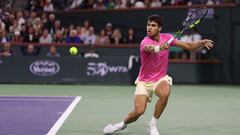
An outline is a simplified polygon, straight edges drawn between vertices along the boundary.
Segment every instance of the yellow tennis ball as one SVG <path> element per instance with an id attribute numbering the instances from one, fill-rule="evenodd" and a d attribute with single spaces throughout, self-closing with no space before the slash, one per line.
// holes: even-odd
<path id="1" fill-rule="evenodd" d="M 70 50 L 70 54 L 72 55 L 76 55 L 78 53 L 78 49 L 75 47 L 71 47 Z"/>

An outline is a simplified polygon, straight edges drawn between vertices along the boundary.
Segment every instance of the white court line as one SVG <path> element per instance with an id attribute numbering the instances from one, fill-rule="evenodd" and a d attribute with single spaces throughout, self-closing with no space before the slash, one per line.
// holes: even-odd
<path id="1" fill-rule="evenodd" d="M 77 96 L 66 110 L 63 114 L 57 121 L 49 131 L 46 135 L 55 135 L 62 125 L 67 118 L 70 114 L 81 99 L 81 97 L 79 96 Z"/>
<path id="2" fill-rule="evenodd" d="M 68 101 L 72 101 L 72 99 L 50 99 L 44 98 L 40 99 L 30 98 L 32 97 L 28 98 L 18 98 L 20 99 L 16 98 L 1 98 L 0 96 L 0 101 L 44 101 L 48 102 L 53 101 L 53 102 L 58 101 L 56 102 L 64 101 L 62 102 Z"/>

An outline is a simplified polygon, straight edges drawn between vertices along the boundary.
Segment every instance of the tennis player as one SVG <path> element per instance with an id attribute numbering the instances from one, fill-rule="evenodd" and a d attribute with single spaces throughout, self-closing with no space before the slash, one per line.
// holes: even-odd
<path id="1" fill-rule="evenodd" d="M 134 108 L 123 121 L 115 124 L 110 124 L 104 127 L 103 132 L 106 134 L 111 134 L 126 128 L 128 124 L 136 121 L 140 116 L 144 114 L 148 102 L 150 102 L 152 97 L 153 93 L 158 97 L 155 107 L 154 113 L 150 122 L 148 126 L 149 131 L 149 135 L 159 135 L 157 127 L 157 122 L 165 108 L 167 104 L 170 93 L 170 89 L 172 85 L 172 78 L 167 74 L 168 64 L 169 47 L 174 45 L 183 48 L 187 50 L 195 50 L 202 47 L 205 47 L 210 50 L 213 46 L 213 40 L 205 39 L 198 42 L 185 42 L 175 39 L 173 41 L 169 46 L 167 42 L 173 35 L 169 34 L 160 33 L 163 25 L 162 17 L 157 15 L 152 15 L 148 17 L 147 26 L 147 36 L 141 41 L 140 48 L 141 62 L 141 66 L 138 77 L 135 82 L 136 86 L 134 104 Z"/>

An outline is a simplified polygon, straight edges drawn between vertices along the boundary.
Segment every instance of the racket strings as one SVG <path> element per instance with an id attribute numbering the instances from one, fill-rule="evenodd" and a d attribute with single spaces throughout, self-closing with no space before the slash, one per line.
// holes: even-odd
<path id="1" fill-rule="evenodd" d="M 189 28 L 192 28 L 198 24 L 199 24 L 202 19 L 206 16 L 208 11 L 207 8 L 200 8 L 202 9 L 197 9 L 193 12 L 184 20 L 182 25 Z"/>

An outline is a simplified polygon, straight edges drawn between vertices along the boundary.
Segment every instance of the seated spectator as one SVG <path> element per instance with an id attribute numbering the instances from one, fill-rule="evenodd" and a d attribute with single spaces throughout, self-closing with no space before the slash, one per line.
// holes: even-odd
<path id="1" fill-rule="evenodd" d="M 60 57 L 60 55 L 57 51 L 56 46 L 52 45 L 51 47 L 50 45 L 50 49 L 46 56 L 49 57 Z"/>
<path id="2" fill-rule="evenodd" d="M 107 1 L 105 5 L 106 9 L 113 9 L 118 5 L 115 5 L 115 2 L 117 4 L 117 1 L 112 0 L 108 0 L 108 3 Z M 115 8 L 118 9 L 118 8 L 119 7 Z"/>
<path id="3" fill-rule="evenodd" d="M 39 40 L 40 43 L 52 43 L 52 38 L 48 31 L 48 29 L 44 29 L 42 35 Z"/>
<path id="4" fill-rule="evenodd" d="M 96 0 L 95 5 L 94 3 L 93 8 L 98 10 L 102 10 L 106 9 L 105 4 L 104 6 L 104 1 L 102 0 Z"/>
<path id="5" fill-rule="evenodd" d="M 137 42 L 135 36 L 133 28 L 129 28 L 128 31 L 127 38 L 125 39 L 126 41 L 124 42 L 129 43 L 136 43 Z"/>
<path id="6" fill-rule="evenodd" d="M 109 38 L 109 40 L 112 36 L 113 32 L 113 28 L 112 23 L 108 22 L 105 27 L 106 34 Z"/>
<path id="7" fill-rule="evenodd" d="M 111 43 L 117 45 L 123 43 L 123 39 L 122 34 L 119 28 L 116 28 L 113 32 L 112 36 L 110 40 Z"/>
<path id="8" fill-rule="evenodd" d="M 161 7 L 162 5 L 162 4 L 161 0 L 152 0 L 151 5 L 150 3 L 150 7 Z"/>
<path id="9" fill-rule="evenodd" d="M 12 41 L 13 42 L 17 43 L 22 42 L 22 38 L 20 32 L 19 31 L 15 31 L 13 36 Z"/>
<path id="10" fill-rule="evenodd" d="M 52 34 L 54 31 L 54 26 L 56 19 L 56 18 L 55 14 L 51 13 L 48 17 L 47 21 L 48 22 L 44 23 L 44 28 L 47 28 L 48 29 L 50 34 Z"/>
<path id="11" fill-rule="evenodd" d="M 30 27 L 29 29 L 28 27 L 28 33 L 26 33 L 23 39 L 23 42 L 27 42 L 30 43 L 28 42 L 34 43 L 39 42 L 39 38 L 36 34 L 35 36 L 35 32 L 33 28 L 34 27 Z"/>
<path id="12" fill-rule="evenodd" d="M 0 34 L 0 43 L 12 42 L 11 41 L 11 39 L 8 35 L 7 31 L 5 30 L 3 30 Z"/>
<path id="13" fill-rule="evenodd" d="M 106 34 L 106 33 L 104 29 L 102 29 L 101 28 L 100 33 L 97 37 L 96 40 L 96 44 L 99 45 L 108 45 L 110 42 L 109 38 Z"/>
<path id="14" fill-rule="evenodd" d="M 64 31 L 64 29 L 61 24 L 61 21 L 59 20 L 57 20 L 54 22 L 54 26 L 53 33 L 50 34 L 56 34 L 56 31 L 59 30 L 62 32 Z"/>
<path id="15" fill-rule="evenodd" d="M 4 31 L 5 30 L 5 26 L 6 26 L 4 22 L 1 20 L 0 21 L 0 32 Z"/>
<path id="16" fill-rule="evenodd" d="M 57 30 L 55 36 L 54 34 L 54 38 L 53 42 L 56 43 L 65 43 L 65 39 L 63 33 L 62 34 L 61 30 Z"/>
<path id="17" fill-rule="evenodd" d="M 41 16 L 41 21 L 43 24 L 45 28 L 47 25 L 46 23 L 48 22 L 48 14 L 45 12 L 43 12 Z"/>
<path id="18" fill-rule="evenodd" d="M 92 27 L 89 28 L 89 33 L 85 38 L 84 44 L 95 44 L 96 42 L 96 35 L 94 31 L 94 28 Z"/>
<path id="19" fill-rule="evenodd" d="M 0 52 L 0 56 L 3 57 L 7 57 L 15 55 L 14 54 L 13 50 L 11 48 L 11 44 L 7 42 L 3 44 L 3 47 Z"/>
<path id="20" fill-rule="evenodd" d="M 33 23 L 33 27 L 35 31 L 42 31 L 43 27 L 43 23 L 42 23 L 40 18 L 38 17 L 34 19 Z"/>
<path id="21" fill-rule="evenodd" d="M 99 58 L 99 54 L 94 50 L 96 49 L 90 48 L 92 49 L 88 50 L 89 51 L 84 54 L 84 58 Z"/>
<path id="22" fill-rule="evenodd" d="M 83 26 L 82 28 L 81 26 L 81 33 L 80 37 L 83 41 L 84 42 L 86 38 L 86 36 L 90 35 L 89 34 L 91 25 L 89 20 L 85 20 Z"/>
<path id="23" fill-rule="evenodd" d="M 79 36 L 78 38 L 77 31 L 76 30 L 72 30 L 71 29 L 70 34 L 71 35 L 67 36 L 66 41 L 66 43 L 75 43 L 76 44 L 83 43 L 83 42 L 80 38 Z"/>
<path id="24" fill-rule="evenodd" d="M 143 1 L 141 0 L 136 0 L 134 6 L 136 8 L 145 8 L 145 5 Z"/>
<path id="25" fill-rule="evenodd" d="M 69 7 L 71 9 L 75 9 L 80 6 L 83 2 L 85 0 L 72 0 L 72 2 Z"/>
<path id="26" fill-rule="evenodd" d="M 94 3 L 95 5 L 95 0 L 83 0 L 83 1 L 80 6 L 80 8 L 85 9 L 93 9 Z"/>
<path id="27" fill-rule="evenodd" d="M 37 4 L 37 0 L 29 0 L 28 4 L 26 8 L 26 10 L 31 11 L 37 11 L 35 12 L 41 11 L 41 9 L 38 3 Z"/>
<path id="28" fill-rule="evenodd" d="M 20 31 L 22 29 L 18 28 L 18 21 L 16 20 L 13 21 L 13 24 L 9 27 L 9 32 L 14 33 L 15 31 Z M 0 28 L 0 31 L 1 31 L 1 28 Z M 1 26 L 0 26 L 1 27 Z"/>
<path id="29" fill-rule="evenodd" d="M 40 49 L 36 48 L 33 44 L 29 44 L 27 47 L 23 47 L 21 48 L 22 50 L 23 55 L 26 56 L 38 56 L 40 52 Z"/>
<path id="30" fill-rule="evenodd" d="M 22 24 L 25 24 L 26 22 L 25 17 L 24 19 L 23 12 L 22 11 L 18 11 L 17 14 L 16 19 L 18 22 L 18 28 L 21 28 Z"/>
<path id="31" fill-rule="evenodd" d="M 43 8 L 43 11 L 49 12 L 53 12 L 54 10 L 54 6 L 51 1 L 52 0 L 46 0 L 45 4 Z"/>
<path id="32" fill-rule="evenodd" d="M 53 3 L 54 1 L 53 5 L 54 3 L 55 9 L 60 10 L 64 10 L 66 5 L 67 5 L 67 1 L 69 0 L 54 0 Z M 83 0 L 81 0 L 81 1 L 82 1 Z"/>
<path id="33" fill-rule="evenodd" d="M 70 34 L 70 32 L 69 27 L 64 27 L 64 29 L 63 33 L 62 33 L 64 38 L 66 39 Z"/>
<path id="34" fill-rule="evenodd" d="M 126 1 L 122 0 L 115 0 L 114 10 L 115 9 L 121 9 L 126 8 Z"/>
<path id="35" fill-rule="evenodd" d="M 149 8 L 151 5 L 151 0 L 143 0 L 144 2 L 145 8 Z"/>

